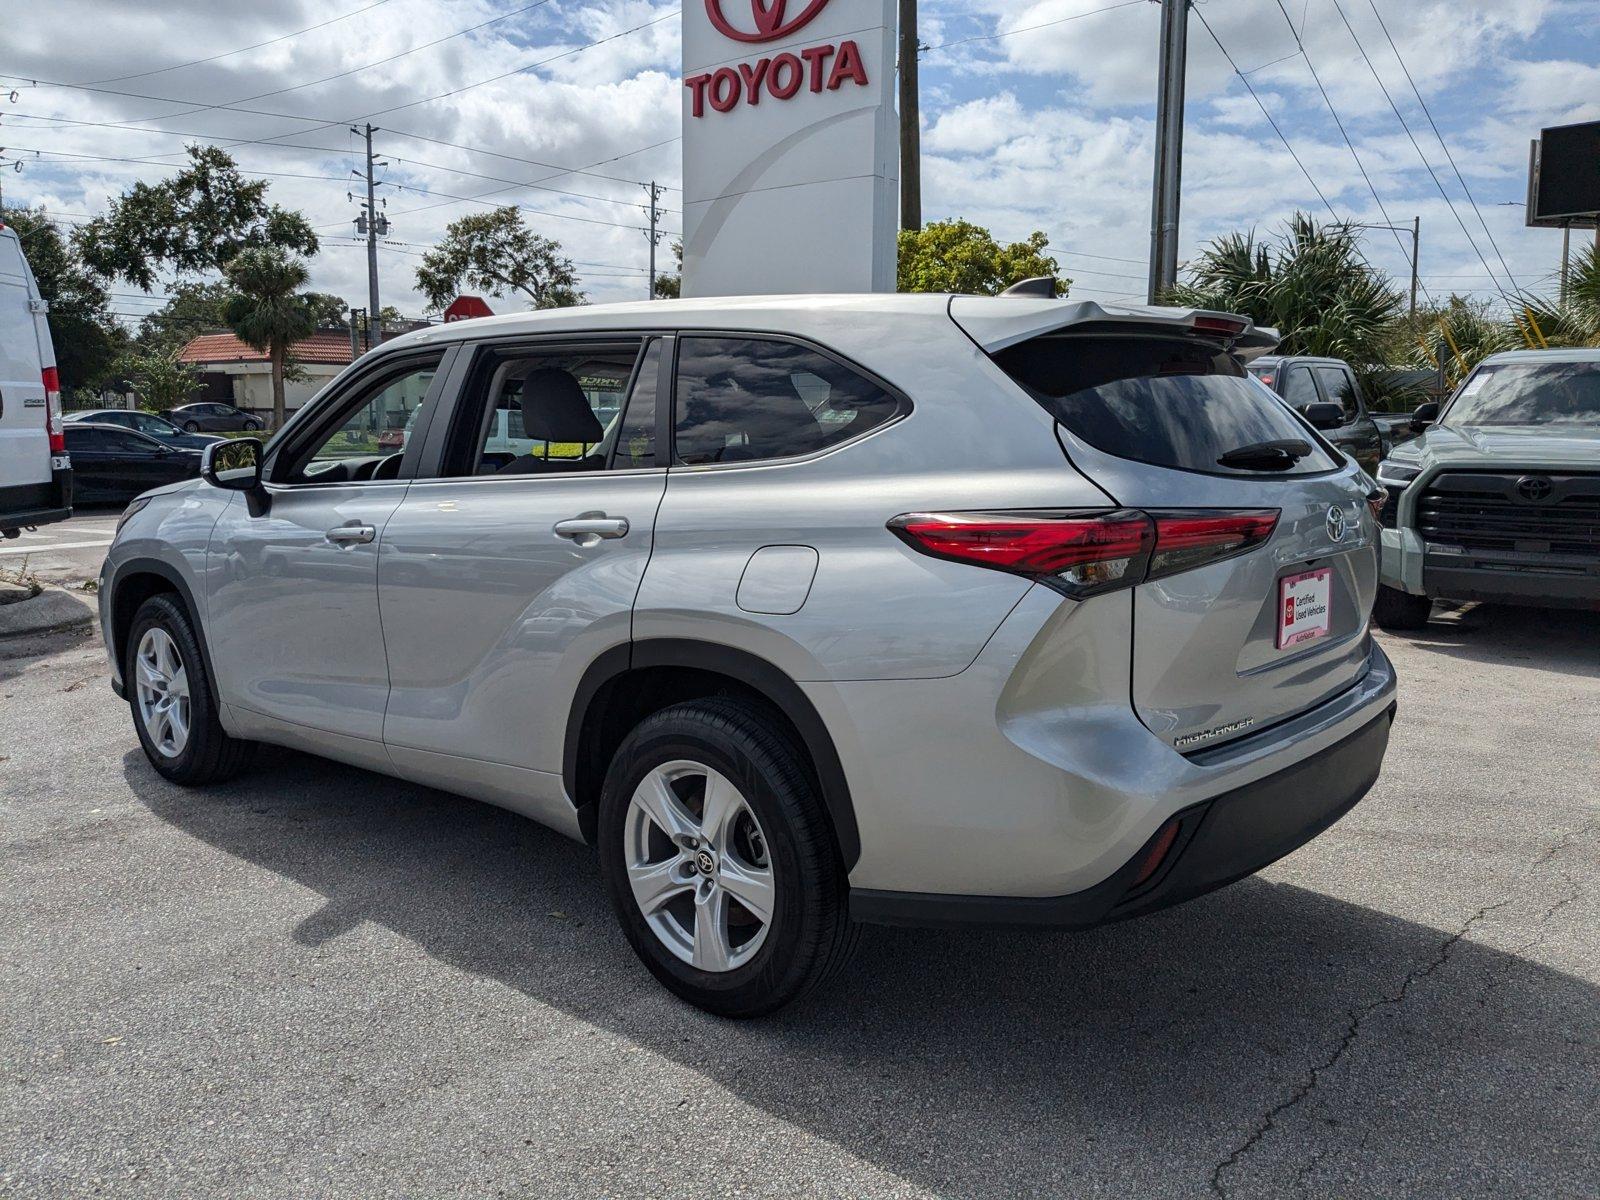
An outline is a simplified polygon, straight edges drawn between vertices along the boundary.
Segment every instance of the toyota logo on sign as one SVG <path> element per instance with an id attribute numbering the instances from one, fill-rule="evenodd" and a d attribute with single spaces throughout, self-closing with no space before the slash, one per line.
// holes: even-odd
<path id="1" fill-rule="evenodd" d="M 788 0 L 772 0 L 765 4 L 760 0 L 749 0 L 754 29 L 742 29 L 728 19 L 723 10 L 724 0 L 706 0 L 707 14 L 714 27 L 725 36 L 734 40 L 749 43 L 761 43 L 774 41 L 796 32 L 814 19 L 827 4 L 829 0 L 810 0 L 799 13 L 791 18 L 787 16 Z M 742 0 L 728 0 L 731 6 Z"/>

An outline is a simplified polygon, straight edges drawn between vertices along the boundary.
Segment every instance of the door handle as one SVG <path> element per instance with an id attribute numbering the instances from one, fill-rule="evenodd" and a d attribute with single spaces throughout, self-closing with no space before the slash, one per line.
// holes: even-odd
<path id="1" fill-rule="evenodd" d="M 593 544 L 593 540 L 622 538 L 629 532 L 630 526 L 627 518 L 599 516 L 571 518 L 557 522 L 552 529 L 558 536 L 575 540 L 582 544 Z"/>
<path id="2" fill-rule="evenodd" d="M 326 531 L 325 537 L 329 542 L 337 544 L 363 544 L 370 543 L 375 539 L 376 533 L 375 527 L 371 525 L 352 524 L 335 527 Z"/>

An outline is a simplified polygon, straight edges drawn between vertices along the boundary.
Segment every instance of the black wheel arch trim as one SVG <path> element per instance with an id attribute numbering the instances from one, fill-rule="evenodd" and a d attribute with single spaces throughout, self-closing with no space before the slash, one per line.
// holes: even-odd
<path id="1" fill-rule="evenodd" d="M 831 736 L 819 713 L 799 685 L 777 666 L 754 654 L 723 645 L 690 639 L 648 639 L 617 646 L 599 655 L 584 673 L 575 692 L 568 717 L 563 756 L 563 779 L 568 795 L 576 798 L 582 735 L 589 711 L 601 687 L 630 671 L 656 667 L 680 667 L 722 674 L 757 691 L 788 718 L 799 734 L 812 761 L 835 833 L 846 873 L 853 868 L 860 855 L 860 836 L 846 775 Z"/>
<path id="2" fill-rule="evenodd" d="M 110 582 L 108 612 L 112 625 L 107 639 L 118 655 L 113 680 L 113 689 L 119 697 L 125 698 L 126 683 L 122 678 L 122 666 L 126 656 L 127 628 L 119 626 L 117 618 L 117 600 L 119 592 L 128 579 L 141 575 L 154 575 L 173 585 L 189 615 L 194 635 L 199 645 L 207 676 L 215 690 L 217 678 L 199 609 L 190 585 L 179 570 L 163 560 L 149 557 L 136 557 L 125 560 L 115 568 Z"/>

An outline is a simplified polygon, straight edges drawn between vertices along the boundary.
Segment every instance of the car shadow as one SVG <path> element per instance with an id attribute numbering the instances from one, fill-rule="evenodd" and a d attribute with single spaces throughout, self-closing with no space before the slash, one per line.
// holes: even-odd
<path id="1" fill-rule="evenodd" d="M 1081 934 L 916 931 L 868 927 L 847 971 L 818 996 L 762 1022 L 734 1023 L 702 1015 L 662 991 L 636 960 L 614 922 L 590 852 L 532 823 L 491 807 L 288 751 L 266 748 L 245 776 L 207 792 L 178 789 L 156 776 L 136 749 L 123 760 L 129 786 L 154 815 L 186 834 L 319 893 L 322 905 L 280 936 L 322 947 L 365 922 L 379 923 L 454 969 L 485 977 L 605 1029 L 720 1085 L 738 1098 L 925 1189 L 956 1195 L 1206 1194 L 1214 1166 L 1228 1183 L 1269 1162 L 1287 1174 L 1310 1163 L 1361 1163 L 1390 1185 L 1452 1177 L 1463 1145 L 1517 1173 L 1501 1181 L 1568 1178 L 1596 1100 L 1592 1063 L 1574 1049 L 1600 1034 L 1600 988 L 1437 929 L 1294 886 L 1252 879 L 1165 913 Z M 1320 1112 L 1312 1089 L 1336 1087 L 1311 1067 L 1378 1054 L 1383 1092 L 1343 1103 L 1419 1133 L 1341 1127 Z M 1403 995 L 1411 1033 L 1370 1031 Z M 1537 1112 L 1542 1138 L 1521 1138 L 1506 1112 Z M 1412 986 L 1449 958 L 1449 984 Z M 1257 1148 L 1251 1138 L 1270 1124 L 1274 1137 Z M 1434 1047 L 1452 1047 L 1442 1061 L 1422 1061 Z"/>
<path id="2" fill-rule="evenodd" d="M 1600 611 L 1545 609 L 1485 604 L 1438 605 L 1424 630 L 1412 632 L 1387 632 L 1382 636 L 1468 662 L 1499 665 L 1512 664 L 1587 678 L 1600 678 Z"/>

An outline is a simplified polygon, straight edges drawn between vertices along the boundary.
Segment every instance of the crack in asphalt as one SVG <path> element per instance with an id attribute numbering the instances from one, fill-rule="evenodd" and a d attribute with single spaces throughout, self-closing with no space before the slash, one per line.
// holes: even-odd
<path id="1" fill-rule="evenodd" d="M 1396 992 L 1349 1011 L 1347 1023 L 1330 1055 L 1322 1062 L 1313 1066 L 1297 1089 L 1262 1115 L 1249 1135 L 1211 1170 L 1210 1191 L 1223 1200 L 1229 1195 L 1222 1177 L 1276 1129 L 1279 1117 L 1305 1100 L 1319 1085 L 1323 1077 L 1341 1061 L 1360 1034 L 1362 1025 L 1374 1012 L 1401 1005 L 1414 985 L 1439 969 L 1449 960 L 1452 951 L 1475 925 L 1494 912 L 1512 903 L 1519 885 L 1600 822 L 1591 819 L 1571 831 L 1531 862 L 1504 898 L 1480 908 L 1437 947 L 1430 959 L 1407 974 Z M 1539 922 L 1544 925 L 1555 913 L 1578 898 L 1578 891 L 1550 905 Z M 1309 1171 L 1327 1154 L 1324 1150 L 1297 1172 L 1295 1183 L 1300 1187 Z M 1527 945 L 1531 946 L 1542 939 L 1542 933 Z"/>

